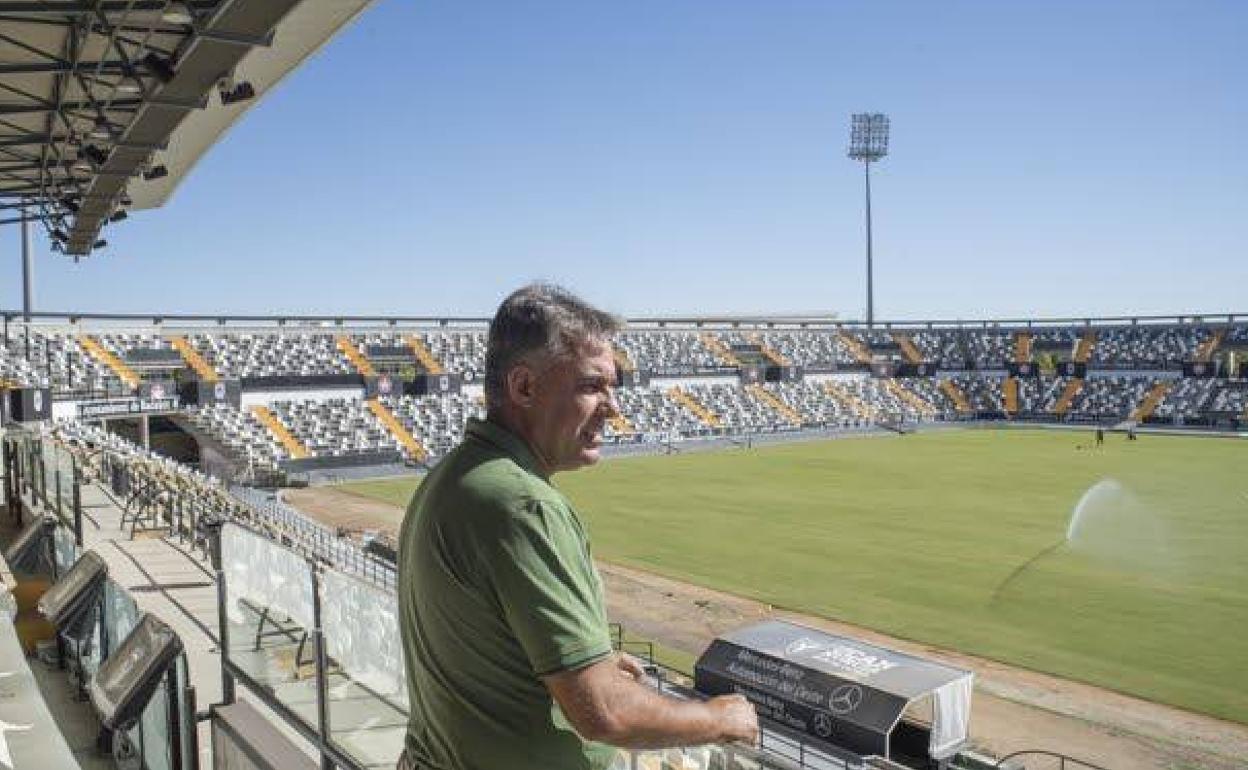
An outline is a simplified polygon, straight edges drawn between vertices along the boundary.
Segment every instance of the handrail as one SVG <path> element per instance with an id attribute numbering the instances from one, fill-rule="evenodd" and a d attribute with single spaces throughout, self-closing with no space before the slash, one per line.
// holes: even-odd
<path id="1" fill-rule="evenodd" d="M 1070 767 L 1079 768 L 1085 768 L 1089 770 L 1109 770 L 1108 768 L 1052 751 L 1036 749 L 1037 750 L 1023 750 L 1012 753 L 1000 759 L 993 767 L 998 768 L 1006 768 L 1005 763 L 1016 758 L 1030 756 L 1053 758 L 1060 760 L 1059 770 L 1065 770 L 1068 762 L 1073 763 Z"/>
<path id="2" fill-rule="evenodd" d="M 44 311 L 26 313 L 18 310 L 0 309 L 0 316 L 5 324 L 30 319 L 61 319 L 73 324 L 86 320 L 117 321 L 142 321 L 157 325 L 172 321 L 195 322 L 226 326 L 233 323 L 271 323 L 280 326 L 303 323 L 332 324 L 337 327 L 352 323 L 397 325 L 404 324 L 447 326 L 458 324 L 485 326 L 490 320 L 487 316 L 453 316 L 360 315 L 352 314 L 306 315 L 127 313 Z M 1179 325 L 1217 325 L 1248 321 L 1248 312 L 1221 312 L 1123 316 L 1091 316 L 978 319 L 899 319 L 876 321 L 873 326 L 884 330 L 897 329 L 970 328 L 1014 330 L 1048 326 L 1133 325 L 1163 322 Z M 834 315 L 814 315 L 777 313 L 742 316 L 714 315 L 639 316 L 628 319 L 631 324 L 652 324 L 660 328 L 670 324 L 700 327 L 707 325 L 734 327 L 739 325 L 765 327 L 778 325 L 806 327 L 811 326 L 860 328 L 869 326 L 864 320 L 839 318 Z"/>

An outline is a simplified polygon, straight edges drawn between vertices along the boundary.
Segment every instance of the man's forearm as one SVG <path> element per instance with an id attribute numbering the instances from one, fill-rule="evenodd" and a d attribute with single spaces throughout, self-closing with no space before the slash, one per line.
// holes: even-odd
<path id="1" fill-rule="evenodd" d="M 634 681 L 622 680 L 607 696 L 604 711 L 609 717 L 604 721 L 605 731 L 597 738 L 603 742 L 624 748 L 642 749 L 711 743 L 721 740 L 724 733 L 722 719 L 715 707 L 706 702 L 678 700 L 664 695 L 652 688 Z"/>

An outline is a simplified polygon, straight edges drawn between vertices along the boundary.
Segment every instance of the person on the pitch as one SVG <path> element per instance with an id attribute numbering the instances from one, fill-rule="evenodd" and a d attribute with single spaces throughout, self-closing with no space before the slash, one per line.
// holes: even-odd
<path id="1" fill-rule="evenodd" d="M 700 702 L 672 700 L 640 681 L 644 671 L 635 660 L 612 650 L 600 578 L 592 562 L 588 536 L 573 506 L 550 482 L 551 475 L 597 463 L 605 422 L 614 415 L 615 360 L 609 338 L 620 322 L 555 286 L 529 285 L 503 301 L 489 328 L 485 369 L 486 418 L 469 420 L 464 440 L 423 481 L 410 504 L 400 534 L 399 610 L 411 712 L 399 768 L 442 770 L 602 770 L 622 759 L 615 747 L 651 748 L 725 741 L 757 741 L 758 720 L 751 704 L 736 694 Z"/>
<path id="2" fill-rule="evenodd" d="M 1102 427 L 1098 426 L 1096 430 L 1095 440 L 1098 447 L 1103 446 L 1104 442 L 1104 431 Z"/>

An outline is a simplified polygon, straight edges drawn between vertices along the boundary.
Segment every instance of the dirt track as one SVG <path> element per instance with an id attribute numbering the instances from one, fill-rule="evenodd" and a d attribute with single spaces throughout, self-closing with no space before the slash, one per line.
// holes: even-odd
<path id="1" fill-rule="evenodd" d="M 1024 749 L 1050 749 L 1116 770 L 1246 770 L 1248 760 L 1248 727 L 1119 694 L 1100 688 L 891 637 L 851 625 L 776 609 L 761 603 L 617 565 L 599 563 L 606 584 L 609 614 L 632 634 L 696 656 L 719 633 L 768 617 L 783 618 L 943 661 L 976 671 L 976 690 L 971 727 L 975 744 L 997 755 Z M 397 533 L 402 509 L 327 486 L 287 492 L 287 501 L 326 524 L 354 529 L 379 529 Z"/>

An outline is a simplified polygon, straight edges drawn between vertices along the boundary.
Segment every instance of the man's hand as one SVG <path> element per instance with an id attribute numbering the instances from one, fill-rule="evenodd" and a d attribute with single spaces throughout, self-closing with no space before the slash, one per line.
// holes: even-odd
<path id="1" fill-rule="evenodd" d="M 716 710 L 723 734 L 721 739 L 727 742 L 739 742 L 754 746 L 758 745 L 760 732 L 757 714 L 753 705 L 743 696 L 735 694 L 713 698 L 706 704 Z"/>

